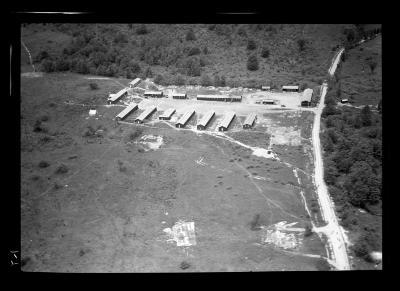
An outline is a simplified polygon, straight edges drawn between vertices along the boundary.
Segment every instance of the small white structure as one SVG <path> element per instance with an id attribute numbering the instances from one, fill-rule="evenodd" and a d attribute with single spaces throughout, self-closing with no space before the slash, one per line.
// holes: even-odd
<path id="1" fill-rule="evenodd" d="M 141 81 L 141 79 L 139 78 L 135 78 L 134 80 L 129 83 L 129 87 L 132 88 L 133 88 L 138 85 Z"/>
<path id="2" fill-rule="evenodd" d="M 269 86 L 262 86 L 261 89 L 263 91 L 270 91 L 271 89 L 271 87 Z"/>
<path id="3" fill-rule="evenodd" d="M 227 131 L 229 127 L 229 126 L 233 120 L 235 116 L 236 116 L 234 112 L 230 111 L 225 114 L 224 118 L 220 124 L 219 123 L 218 130 L 221 131 Z"/>
<path id="4" fill-rule="evenodd" d="M 138 105 L 136 103 L 132 103 L 128 106 L 122 111 L 117 115 L 115 119 L 118 121 L 119 120 L 121 120 L 125 118 L 132 112 L 138 109 Z"/>
<path id="5" fill-rule="evenodd" d="M 98 112 L 94 109 L 90 109 L 89 112 L 89 116 L 95 116 L 97 113 Z"/>
<path id="6" fill-rule="evenodd" d="M 344 103 L 349 103 L 349 100 L 347 99 L 341 99 L 341 103 L 346 104 Z"/>

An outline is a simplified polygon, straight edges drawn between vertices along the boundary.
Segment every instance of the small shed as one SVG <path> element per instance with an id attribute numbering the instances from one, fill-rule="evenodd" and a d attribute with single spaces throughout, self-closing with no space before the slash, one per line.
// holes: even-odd
<path id="1" fill-rule="evenodd" d="M 270 91 L 271 89 L 271 87 L 269 86 L 261 86 L 261 90 L 264 91 Z"/>
<path id="2" fill-rule="evenodd" d="M 264 99 L 263 101 L 262 99 L 262 104 L 267 105 L 274 105 L 276 104 L 276 100 L 270 99 Z"/>
<path id="3" fill-rule="evenodd" d="M 313 92 L 313 89 L 308 88 L 304 90 L 302 95 L 301 98 L 301 106 L 303 107 L 307 107 L 311 105 L 311 100 Z"/>
<path id="4" fill-rule="evenodd" d="M 349 100 L 347 99 L 341 99 L 341 102 L 342 104 L 349 103 Z"/>

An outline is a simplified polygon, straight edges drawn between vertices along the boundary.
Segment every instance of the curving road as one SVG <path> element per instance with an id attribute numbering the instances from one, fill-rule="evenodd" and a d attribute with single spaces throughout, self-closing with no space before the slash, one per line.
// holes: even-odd
<path id="1" fill-rule="evenodd" d="M 324 220 L 327 224 L 326 226 L 314 229 L 319 233 L 323 233 L 326 237 L 330 252 L 328 255 L 330 264 L 334 266 L 338 270 L 350 270 L 350 265 L 345 243 L 344 234 L 337 219 L 333 203 L 329 195 L 323 176 L 324 171 L 320 139 L 319 135 L 320 129 L 321 114 L 325 105 L 324 102 L 328 87 L 326 82 L 322 84 L 321 99 L 315 111 L 315 115 L 312 136 L 315 160 L 315 182 L 322 215 Z M 328 72 L 330 76 L 333 76 L 337 67 L 344 49 L 341 49 L 336 55 Z"/>

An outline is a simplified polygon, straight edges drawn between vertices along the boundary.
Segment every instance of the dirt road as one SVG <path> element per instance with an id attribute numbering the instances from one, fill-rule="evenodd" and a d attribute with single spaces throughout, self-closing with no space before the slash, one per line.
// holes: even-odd
<path id="1" fill-rule="evenodd" d="M 319 233 L 322 233 L 326 235 L 330 251 L 329 258 L 330 263 L 338 270 L 350 270 L 350 266 L 345 243 L 344 234 L 338 222 L 335 212 L 333 203 L 330 198 L 323 176 L 323 164 L 320 139 L 319 137 L 321 116 L 324 106 L 324 101 L 328 88 L 326 83 L 324 83 L 322 89 L 320 102 L 315 112 L 315 115 L 312 136 L 315 159 L 315 182 L 322 215 L 327 224 L 326 226 L 314 229 Z M 342 49 L 336 56 L 329 70 L 329 74 L 333 76 L 341 56 L 344 50 Z"/>

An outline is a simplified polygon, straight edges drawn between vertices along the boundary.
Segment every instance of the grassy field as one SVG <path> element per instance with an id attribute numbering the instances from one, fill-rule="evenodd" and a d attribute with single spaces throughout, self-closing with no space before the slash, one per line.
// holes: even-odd
<path id="1" fill-rule="evenodd" d="M 363 105 L 371 105 L 376 106 L 382 97 L 382 39 L 380 35 L 379 36 L 356 47 L 347 52 L 345 62 L 342 63 L 339 78 L 341 86 L 342 98 L 348 98 L 351 103 L 356 106 Z M 376 67 L 372 73 L 371 69 L 369 65 L 370 62 L 376 62 Z"/>
<path id="2" fill-rule="evenodd" d="M 313 188 L 310 177 L 312 160 L 309 155 L 311 113 L 305 112 L 298 116 L 293 116 L 293 124 L 289 123 L 287 116 L 275 113 L 269 116 L 269 128 L 261 123 L 251 132 L 234 132 L 235 139 L 262 146 L 272 142 L 272 150 L 280 151 L 281 161 L 253 156 L 251 150 L 215 136 L 170 128 L 164 123 L 151 122 L 141 126 L 135 125 L 115 124 L 112 118 L 123 109 L 118 106 L 104 106 L 108 93 L 118 89 L 118 83 L 126 84 L 126 79 L 88 80 L 84 75 L 55 73 L 36 78 L 21 77 L 21 244 L 24 271 L 80 272 L 151 272 L 317 270 L 322 268 L 319 256 L 326 257 L 324 245 L 315 233 L 305 237 L 304 229 L 310 222 L 300 194 L 301 189 L 306 189 L 307 203 L 312 203 Z M 271 227 L 282 221 L 297 222 L 296 226 L 304 231 L 294 233 L 297 243 L 293 249 L 285 249 L 277 243 L 264 243 L 261 239 L 266 231 L 259 226 Z M 190 221 L 195 223 L 196 245 L 181 247 L 169 242 L 164 229 L 170 228 L 179 220 Z M 286 133 L 283 126 L 300 133 L 300 144 L 295 146 L 282 138 Z M 163 138 L 161 148 L 152 150 L 141 140 L 150 135 Z M 293 173 L 293 167 L 304 170 L 300 186 Z M 98 115 L 89 118 L 88 111 L 94 105 Z M 98 82 L 99 90 L 89 88 L 89 82 Z M 64 104 L 67 100 L 88 106 Z M 264 138 L 257 131 L 263 131 Z"/>
<path id="3" fill-rule="evenodd" d="M 46 51 L 54 59 L 58 57 L 67 58 L 60 53 L 79 37 L 95 34 L 96 41 L 106 45 L 109 54 L 116 51 L 119 56 L 117 66 L 126 69 L 117 71 L 116 75 L 124 75 L 133 61 L 142 69 L 134 74 L 141 76 L 149 67 L 154 76 L 160 75 L 171 83 L 178 76 L 182 77 L 187 84 L 198 84 L 205 74 L 213 81 L 215 76 L 225 76 L 227 86 L 233 87 L 270 85 L 279 87 L 288 84 L 301 84 L 306 83 L 311 87 L 316 86 L 325 75 L 336 46 L 342 43 L 344 36 L 342 30 L 350 25 L 306 24 L 262 24 L 258 25 L 244 24 L 146 24 L 147 33 L 143 34 L 136 33 L 141 24 L 71 24 L 55 25 L 29 24 L 22 27 L 22 39 L 35 57 L 42 51 Z M 246 67 L 248 56 L 255 53 L 259 63 L 259 70 L 249 71 Z M 188 62 L 200 64 L 200 74 L 191 74 L 185 72 Z M 26 65 L 28 61 L 26 50 L 21 47 L 21 62 Z M 247 43 L 253 39 L 257 47 L 252 50 L 247 49 Z M 186 36 L 191 29 L 196 39 L 187 41 Z M 261 55 L 263 49 L 269 49 L 269 56 L 264 59 Z M 88 53 L 84 50 L 71 56 L 77 58 Z M 298 43 L 300 39 L 305 41 L 304 49 L 300 51 Z M 121 34 L 124 40 L 116 43 L 115 38 Z M 192 56 L 190 52 L 193 47 L 200 51 Z M 90 55 L 89 60 L 94 60 L 95 55 Z"/>

